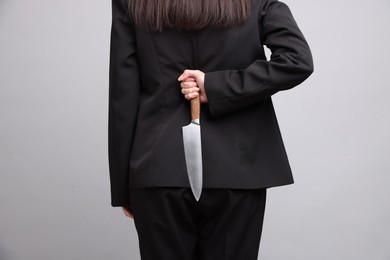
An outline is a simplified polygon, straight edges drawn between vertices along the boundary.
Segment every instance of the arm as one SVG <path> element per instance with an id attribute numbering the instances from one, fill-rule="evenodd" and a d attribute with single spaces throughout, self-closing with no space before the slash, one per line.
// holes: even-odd
<path id="1" fill-rule="evenodd" d="M 279 91 L 289 89 L 303 82 L 313 71 L 313 63 L 311 53 L 308 45 L 303 35 L 297 25 L 288 7 L 284 3 L 274 0 L 270 0 L 261 10 L 259 16 L 259 24 L 260 42 L 271 49 L 272 55 L 270 61 L 262 60 L 257 60 L 243 70 L 231 70 L 210 72 L 205 74 L 205 90 L 207 94 L 210 111 L 213 116 L 217 116 L 247 107 L 269 97 Z"/>
<path id="2" fill-rule="evenodd" d="M 129 162 L 138 109 L 139 95 L 140 90 L 138 66 L 136 54 L 136 49 L 133 25 L 131 23 L 128 14 L 125 0 L 112 0 L 112 23 L 111 34 L 110 57 L 109 86 L 108 145 L 109 162 L 111 193 L 111 205 L 115 207 L 118 206 L 129 206 L 128 188 L 129 170 Z"/>

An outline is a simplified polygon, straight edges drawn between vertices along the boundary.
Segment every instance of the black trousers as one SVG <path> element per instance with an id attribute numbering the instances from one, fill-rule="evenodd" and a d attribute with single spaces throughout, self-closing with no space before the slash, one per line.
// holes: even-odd
<path id="1" fill-rule="evenodd" d="M 266 196 L 266 189 L 245 190 L 237 189 L 203 189 L 201 197 L 198 203 L 194 198 L 189 188 L 158 187 L 158 188 L 130 189 L 130 197 L 136 229 L 138 234 L 141 259 L 146 260 L 257 260 L 264 215 Z"/>

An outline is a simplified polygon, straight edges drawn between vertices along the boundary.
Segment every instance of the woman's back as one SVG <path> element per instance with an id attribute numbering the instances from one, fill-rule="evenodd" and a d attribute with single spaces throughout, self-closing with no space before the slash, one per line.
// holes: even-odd
<path id="1" fill-rule="evenodd" d="M 127 0 L 113 0 L 113 16 L 111 42 L 109 109 L 109 154 L 112 206 L 122 206 L 127 216 L 134 218 L 139 238 L 142 260 L 168 259 L 172 260 L 257 259 L 258 250 L 265 206 L 266 188 L 293 183 L 293 179 L 272 103 L 271 96 L 279 91 L 289 89 L 299 84 L 313 72 L 313 65 L 310 50 L 289 9 L 285 4 L 275 0 L 205 0 L 201 1 L 173 0 L 130 0 L 130 15 Z M 199 202 L 191 192 L 184 151 L 182 128 L 191 122 L 189 100 L 198 96 L 202 100 L 200 117 L 203 176 L 203 189 Z M 264 44 L 272 50 L 271 60 L 267 61 L 263 48 Z"/>
<path id="2" fill-rule="evenodd" d="M 128 42 L 126 46 L 115 46 L 117 40 L 114 32 L 112 55 L 118 55 L 114 60 L 123 64 L 130 63 L 132 67 L 125 76 L 129 80 L 122 80 L 128 90 L 126 94 L 137 100 L 127 104 L 126 110 L 137 113 L 137 122 L 123 134 L 134 134 L 130 160 L 130 172 L 129 187 L 162 186 L 188 186 L 182 140 L 181 127 L 187 125 L 190 121 L 189 105 L 180 92 L 177 77 L 186 69 L 197 69 L 206 73 L 205 87 L 209 102 L 202 105 L 201 117 L 204 187 L 245 188 L 264 188 L 292 183 L 292 177 L 270 97 L 274 93 L 295 86 L 311 74 L 312 67 L 310 51 L 287 6 L 280 2 L 272 0 L 259 0 L 252 3 L 250 16 L 243 25 L 224 28 L 207 28 L 189 31 L 170 29 L 155 31 L 136 26 L 126 13 L 124 2 L 114 14 L 121 15 L 123 20 L 115 26 L 127 32 Z M 273 52 L 271 61 L 267 61 L 264 52 L 263 45 L 267 45 Z"/>

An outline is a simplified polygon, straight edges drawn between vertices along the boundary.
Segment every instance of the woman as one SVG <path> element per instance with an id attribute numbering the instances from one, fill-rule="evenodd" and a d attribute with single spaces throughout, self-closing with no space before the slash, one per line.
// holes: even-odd
<path id="1" fill-rule="evenodd" d="M 289 89 L 303 82 L 313 71 L 312 57 L 306 41 L 287 6 L 276 0 L 199 0 L 195 1 L 173 0 L 112 0 L 113 15 L 111 37 L 109 101 L 109 154 L 112 206 L 121 206 L 127 216 L 134 219 L 139 238 L 140 250 L 142 259 L 219 259 L 257 259 L 265 205 L 266 188 L 291 184 L 293 180 L 272 103 L 271 96 L 279 91 Z M 203 168 L 203 189 L 199 202 L 194 198 L 190 188 L 183 145 L 182 127 L 191 122 L 189 99 L 201 98 L 201 137 Z M 268 62 L 265 56 L 263 45 L 271 49 L 272 55 Z"/>

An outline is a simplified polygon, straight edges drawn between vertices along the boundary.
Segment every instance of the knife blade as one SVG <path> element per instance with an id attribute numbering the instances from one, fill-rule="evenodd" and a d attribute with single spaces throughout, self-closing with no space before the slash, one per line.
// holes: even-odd
<path id="1" fill-rule="evenodd" d="M 203 182 L 202 156 L 201 141 L 200 116 L 200 98 L 198 94 L 198 97 L 191 100 L 191 122 L 189 125 L 182 127 L 184 148 L 186 165 L 187 169 L 187 173 L 192 192 L 196 200 L 199 201 L 201 195 Z"/>

